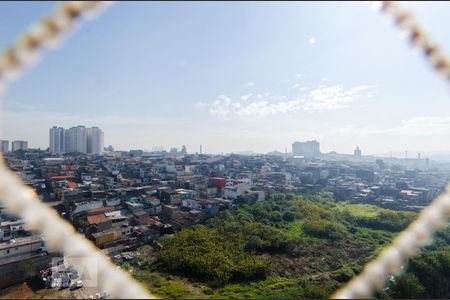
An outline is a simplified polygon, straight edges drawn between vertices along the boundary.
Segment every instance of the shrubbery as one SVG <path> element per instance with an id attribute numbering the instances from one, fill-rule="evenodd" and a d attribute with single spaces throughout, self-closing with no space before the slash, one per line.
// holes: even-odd
<path id="1" fill-rule="evenodd" d="M 309 218 L 304 221 L 303 227 L 303 231 L 307 234 L 318 237 L 325 238 L 337 239 L 342 237 L 345 231 L 345 227 L 340 224 L 333 222 L 321 219 L 315 219 Z"/>
<path id="2" fill-rule="evenodd" d="M 200 279 L 222 284 L 234 279 L 246 280 L 264 277 L 268 269 L 268 262 L 261 257 L 245 251 L 242 239 L 234 240 L 216 230 L 210 229 L 200 225 L 184 229 L 172 237 L 162 240 L 163 247 L 160 252 L 158 258 L 169 270 L 182 272 L 196 277 Z"/>
<path id="3" fill-rule="evenodd" d="M 357 225 L 374 229 L 386 230 L 395 232 L 403 230 L 407 225 L 415 219 L 416 214 L 411 212 L 399 212 L 386 210 L 382 210 L 376 217 L 364 217 L 366 216 L 358 217 L 350 217 L 350 220 L 356 223 Z"/>

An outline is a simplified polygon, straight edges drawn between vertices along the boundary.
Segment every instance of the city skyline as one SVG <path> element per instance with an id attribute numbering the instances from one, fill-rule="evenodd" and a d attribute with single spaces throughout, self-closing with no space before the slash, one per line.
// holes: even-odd
<path id="1" fill-rule="evenodd" d="M 246 3 L 193 5 L 186 3 L 175 6 L 164 3 L 145 3 L 137 5 L 117 3 L 106 14 L 76 33 L 68 43 L 44 59 L 43 63 L 26 74 L 23 81 L 13 84 L 5 97 L 2 115 L 2 139 L 24 139 L 34 147 L 47 148 L 47 136 L 40 134 L 55 124 L 68 128 L 74 123 L 95 124 L 109 133 L 105 143 L 121 150 L 148 149 L 161 144 L 167 149 L 175 145 L 186 145 L 188 149 L 197 149 L 202 143 L 205 153 L 236 152 L 250 150 L 261 153 L 277 150 L 281 152 L 295 140 L 320 140 L 323 152 L 353 153 L 354 147 L 359 144 L 365 154 L 417 152 L 450 152 L 447 141 L 450 137 L 450 118 L 441 113 L 450 109 L 447 85 L 432 73 L 420 55 L 409 48 L 398 32 L 364 3 L 327 4 L 293 3 L 263 3 L 256 5 Z M 0 19 L 6 26 L 0 26 L 0 47 L 5 48 L 7 43 L 39 17 L 52 9 L 54 3 L 29 3 L 33 9 L 25 10 L 18 3 L 6 3 L 7 9 L 0 11 Z M 443 47 L 449 49 L 450 45 L 442 22 L 448 8 L 444 5 L 427 6 L 420 3 L 404 3 L 412 9 Z M 122 29 L 117 18 L 128 25 Z M 170 23 L 175 18 L 178 25 Z"/>
<path id="2" fill-rule="evenodd" d="M 297 140 L 291 143 L 291 147 L 285 147 L 284 150 L 274 148 L 273 150 L 265 152 L 259 152 L 251 150 L 241 150 L 229 152 L 203 152 L 203 145 L 199 144 L 197 149 L 188 151 L 186 145 L 179 147 L 175 145 L 169 145 L 168 147 L 160 146 L 152 146 L 151 149 L 139 147 L 131 149 L 117 149 L 112 145 L 106 146 L 103 140 L 104 132 L 96 126 L 89 128 L 82 125 L 77 125 L 66 129 L 62 127 L 54 126 L 50 128 L 50 138 L 48 147 L 41 148 L 32 146 L 30 149 L 36 149 L 47 150 L 51 153 L 56 154 L 62 154 L 72 152 L 99 154 L 110 151 L 133 151 L 179 153 L 184 154 L 196 154 L 218 155 L 241 154 L 245 155 L 262 154 L 275 154 L 276 152 L 293 156 L 303 156 L 311 158 L 318 158 L 320 155 L 336 153 L 342 155 L 352 155 L 355 157 L 372 157 L 389 158 L 428 159 L 430 158 L 439 161 L 450 161 L 450 152 L 416 152 L 405 150 L 402 152 L 395 152 L 391 151 L 382 153 L 368 154 L 362 151 L 361 147 L 357 144 L 351 153 L 344 153 L 333 150 L 329 151 L 320 151 L 320 142 L 316 140 Z M 67 141 L 65 141 L 67 131 L 77 129 L 80 127 L 84 128 L 86 132 L 85 136 L 87 140 L 85 141 L 86 151 L 76 150 L 66 151 Z M 93 129 L 98 130 L 101 136 L 96 147 L 97 151 L 92 151 L 92 136 L 90 142 L 87 136 L 87 132 Z M 0 140 L 1 144 L 0 152 L 6 153 L 13 150 L 9 150 L 9 140 Z M 25 149 L 28 149 L 28 141 L 16 140 L 12 140 L 11 144 L 16 143 L 26 143 Z M 60 144 L 59 148 L 55 148 L 55 144 Z M 91 142 L 91 146 L 87 145 Z"/>

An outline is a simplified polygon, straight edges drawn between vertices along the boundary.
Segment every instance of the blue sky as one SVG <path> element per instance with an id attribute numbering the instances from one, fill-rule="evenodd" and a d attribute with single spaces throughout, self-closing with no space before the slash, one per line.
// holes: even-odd
<path id="1" fill-rule="evenodd" d="M 391 22 L 373 10 L 368 3 L 250 2 L 170 2 L 119 2 L 94 21 L 86 24 L 59 49 L 48 53 L 40 65 L 30 70 L 22 80 L 12 84 L 3 100 L 2 135 L 4 139 L 28 139 L 31 147 L 48 147 L 48 128 L 54 125 L 68 127 L 80 124 L 101 127 L 105 133 L 105 143 L 119 149 L 151 149 L 155 146 L 176 147 L 187 145 L 188 151 L 197 151 L 201 143 L 205 152 L 215 153 L 248 150 L 263 152 L 283 150 L 296 140 L 318 139 L 322 150 L 349 153 L 358 145 L 365 153 L 450 151 L 450 104 L 448 84 L 432 72 L 420 53 L 412 49 Z M 56 3 L 49 2 L 29 3 L 1 2 L 0 7 L 0 48 L 4 49 L 31 24 L 51 11 Z M 450 39 L 446 30 L 450 25 L 450 3 L 405 3 L 416 15 L 427 31 L 445 49 L 450 49 Z"/>

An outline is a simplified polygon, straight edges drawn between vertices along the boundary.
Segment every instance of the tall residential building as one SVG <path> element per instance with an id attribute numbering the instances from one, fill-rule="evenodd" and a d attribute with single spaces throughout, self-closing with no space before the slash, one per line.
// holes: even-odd
<path id="1" fill-rule="evenodd" d="M 297 156 L 302 156 L 310 158 L 312 158 L 320 156 L 320 145 L 318 141 L 312 140 L 313 141 L 299 142 L 297 141 L 292 144 L 292 155 Z"/>
<path id="2" fill-rule="evenodd" d="M 82 153 L 99 154 L 103 151 L 104 143 L 104 135 L 102 130 L 97 127 L 87 128 L 84 126 L 81 125 L 67 129 L 55 126 L 50 129 L 50 152 L 55 153 L 66 153 L 75 152 Z"/>
<path id="3" fill-rule="evenodd" d="M 52 153 L 64 153 L 65 151 L 65 132 L 64 128 L 55 126 L 51 128 L 50 129 L 50 142 L 49 151 Z"/>
<path id="4" fill-rule="evenodd" d="M 1 153 L 5 153 L 9 152 L 9 141 L 7 140 L 0 140 L 0 151 Z"/>
<path id="5" fill-rule="evenodd" d="M 359 147 L 358 145 L 354 151 L 354 157 L 359 158 L 362 156 L 362 152 Z"/>
<path id="6" fill-rule="evenodd" d="M 29 149 L 28 148 L 28 142 L 26 141 L 21 141 L 17 140 L 12 142 L 12 151 L 25 150 Z"/>
<path id="7" fill-rule="evenodd" d="M 103 151 L 104 143 L 104 135 L 102 130 L 97 127 L 93 127 L 91 128 L 87 128 L 86 131 L 87 152 L 87 153 L 92 154 L 99 154 Z"/>
<path id="8" fill-rule="evenodd" d="M 73 127 L 69 129 L 65 130 L 65 152 L 72 152 L 87 153 L 87 140 L 86 127 L 84 126 L 78 125 L 80 126 Z"/>

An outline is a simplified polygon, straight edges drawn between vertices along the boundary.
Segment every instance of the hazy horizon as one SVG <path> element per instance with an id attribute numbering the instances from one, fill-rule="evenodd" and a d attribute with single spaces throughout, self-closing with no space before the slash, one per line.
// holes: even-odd
<path id="1" fill-rule="evenodd" d="M 365 3 L 250 3 L 246 2 L 192 3 L 132 3 L 118 2 L 103 15 L 74 34 L 63 47 L 47 54 L 41 64 L 29 71 L 21 81 L 13 83 L 4 98 L 1 125 L 3 139 L 28 141 L 31 148 L 48 148 L 49 128 L 53 126 L 71 127 L 77 125 L 98 126 L 105 132 L 105 146 L 111 145 L 117 150 L 164 148 L 187 146 L 188 152 L 197 152 L 201 143 L 204 153 L 226 153 L 244 151 L 266 152 L 290 150 L 293 141 L 318 140 L 324 153 L 332 151 L 350 154 L 358 145 L 365 155 L 395 152 L 400 158 L 406 149 L 411 159 L 419 153 L 450 153 L 450 118 L 445 112 L 450 110 L 448 84 L 432 72 L 420 53 L 410 48 L 395 26 Z M 30 25 L 53 9 L 55 3 L 47 2 L 26 3 L 4 2 L 0 10 L 0 46 L 3 50 Z M 450 49 L 450 40 L 446 31 L 450 6 L 444 3 L 404 3 L 411 8 L 432 38 L 445 49 Z"/>

